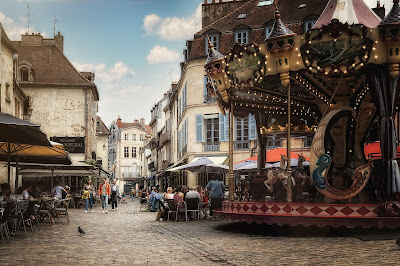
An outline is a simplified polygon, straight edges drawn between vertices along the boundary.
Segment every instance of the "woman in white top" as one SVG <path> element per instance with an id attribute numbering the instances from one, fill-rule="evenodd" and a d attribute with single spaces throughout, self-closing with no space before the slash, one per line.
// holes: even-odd
<path id="1" fill-rule="evenodd" d="M 168 187 L 167 191 L 168 192 L 164 194 L 164 200 L 169 199 L 174 199 L 174 196 L 172 187 Z"/>

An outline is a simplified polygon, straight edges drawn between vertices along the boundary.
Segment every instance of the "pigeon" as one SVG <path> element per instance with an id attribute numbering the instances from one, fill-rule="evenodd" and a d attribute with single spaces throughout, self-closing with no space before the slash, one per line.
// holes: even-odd
<path id="1" fill-rule="evenodd" d="M 85 233 L 78 225 L 78 231 L 81 235 L 85 234 Z"/>
<path id="2" fill-rule="evenodd" d="M 396 243 L 400 248 L 400 238 L 398 235 L 396 242 Z"/>

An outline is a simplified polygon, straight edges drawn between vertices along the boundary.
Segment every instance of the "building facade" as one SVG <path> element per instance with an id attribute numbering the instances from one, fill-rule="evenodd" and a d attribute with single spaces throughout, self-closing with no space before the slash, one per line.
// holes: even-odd
<path id="1" fill-rule="evenodd" d="M 145 144 L 145 141 L 150 133 L 149 127 L 145 123 L 145 119 L 136 120 L 132 123 L 123 122 L 120 117 L 115 121 L 113 121 L 110 127 L 110 133 L 108 144 L 109 170 L 113 178 L 117 180 L 122 191 L 128 194 L 133 184 L 140 184 L 143 178 L 140 175 L 142 167 L 142 163 L 140 153 L 144 148 Z"/>
<path id="2" fill-rule="evenodd" d="M 52 39 L 45 39 L 40 34 L 22 35 L 21 41 L 12 42 L 19 54 L 16 71 L 16 78 L 23 92 L 27 95 L 28 99 L 26 108 L 31 122 L 40 125 L 42 130 L 54 141 L 62 143 L 74 161 L 93 161 L 93 154 L 96 149 L 95 145 L 99 94 L 93 79 L 89 80 L 74 68 L 63 52 L 64 38 L 59 33 Z"/>
<path id="3" fill-rule="evenodd" d="M 96 145 L 95 154 L 96 161 L 96 165 L 106 171 L 108 170 L 108 139 L 110 135 L 110 131 L 104 123 L 99 116 L 97 116 L 96 135 L 96 142 L 95 140 Z"/>

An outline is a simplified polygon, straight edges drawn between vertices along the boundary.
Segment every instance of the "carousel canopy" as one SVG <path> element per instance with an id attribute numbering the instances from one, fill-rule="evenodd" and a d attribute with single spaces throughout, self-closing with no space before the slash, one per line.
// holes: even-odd
<path id="1" fill-rule="evenodd" d="M 287 149 L 281 148 L 276 148 L 278 149 L 268 150 L 266 152 L 266 162 L 268 163 L 275 162 L 279 162 L 281 159 L 281 155 L 287 156 Z M 258 157 L 259 156 L 255 156 L 251 157 L 236 163 L 235 165 L 238 165 L 243 162 L 250 161 L 257 161 Z M 291 158 L 296 159 L 298 159 L 301 154 L 295 152 L 291 152 Z M 305 157 L 306 161 L 310 161 L 308 157 Z"/>
<path id="2" fill-rule="evenodd" d="M 328 25 L 333 19 L 336 19 L 343 23 L 354 24 L 362 24 L 368 27 L 373 28 L 377 26 L 381 21 L 379 17 L 368 6 L 363 0 L 330 0 L 328 4 L 313 28 L 320 28 L 324 25 Z"/>

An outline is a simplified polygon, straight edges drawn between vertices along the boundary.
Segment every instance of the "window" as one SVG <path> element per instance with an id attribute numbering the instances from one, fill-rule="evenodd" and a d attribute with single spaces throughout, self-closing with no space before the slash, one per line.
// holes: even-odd
<path id="1" fill-rule="evenodd" d="M 208 38 L 207 40 L 207 36 L 206 39 L 206 47 L 205 45 L 206 49 L 206 52 L 208 55 L 209 51 L 208 44 L 208 40 L 209 39 L 213 45 L 215 50 L 219 51 L 219 35 L 217 34 L 211 34 L 213 35 L 208 35 Z"/>
<path id="2" fill-rule="evenodd" d="M 267 149 L 273 149 L 278 148 L 282 146 L 282 141 L 279 139 L 275 139 L 275 137 L 272 137 L 267 139 Z"/>
<path id="3" fill-rule="evenodd" d="M 240 30 L 242 31 L 237 31 L 235 35 L 235 41 L 240 44 L 247 44 L 248 42 L 248 31 L 246 30 Z"/>
<path id="4" fill-rule="evenodd" d="M 132 158 L 136 158 L 137 156 L 137 148 L 136 147 L 132 147 Z"/>
<path id="5" fill-rule="evenodd" d="M 132 140 L 135 141 L 136 141 L 136 134 L 132 134 Z"/>
<path id="6" fill-rule="evenodd" d="M 124 156 L 125 158 L 129 158 L 129 148 L 128 147 L 124 147 Z"/>
<path id="7" fill-rule="evenodd" d="M 216 118 L 211 118 L 205 119 L 206 131 L 206 142 L 209 143 L 219 142 L 219 122 L 218 115 L 216 115 Z"/>
<path id="8" fill-rule="evenodd" d="M 272 5 L 274 2 L 274 0 L 260 0 L 258 4 L 258 6 L 265 6 Z"/>
<path id="9" fill-rule="evenodd" d="M 124 172 L 123 173 L 124 177 L 129 177 L 129 171 L 130 167 L 129 166 L 125 166 L 124 168 L 123 166 L 123 170 Z"/>
<path id="10" fill-rule="evenodd" d="M 20 69 L 21 81 L 29 81 L 29 70 L 27 68 L 22 68 L 21 71 Z"/>
<path id="11" fill-rule="evenodd" d="M 207 87 L 207 83 L 210 81 L 213 81 L 206 75 L 204 75 L 204 103 L 208 103 L 215 102 L 215 98 L 210 94 Z"/>
<path id="12" fill-rule="evenodd" d="M 268 38 L 272 30 L 273 26 L 274 25 L 266 25 L 265 28 L 266 38 Z"/>
<path id="13" fill-rule="evenodd" d="M 248 117 L 241 118 L 239 117 L 237 118 L 236 119 L 236 140 L 239 141 L 245 141 L 249 140 L 249 121 Z"/>
<path id="14" fill-rule="evenodd" d="M 6 83 L 6 99 L 7 101 L 11 101 L 11 87 L 9 83 Z"/>
<path id="15" fill-rule="evenodd" d="M 303 142 L 304 148 L 308 148 L 311 147 L 312 141 L 313 141 L 313 137 L 308 137 L 304 139 Z"/>
<path id="16" fill-rule="evenodd" d="M 305 28 L 306 33 L 308 30 L 313 29 L 311 28 L 315 25 L 316 21 L 314 20 L 308 20 L 304 22 Z"/>
<path id="17" fill-rule="evenodd" d="M 129 139 L 129 135 L 127 134 L 126 135 L 125 133 L 124 138 L 126 141 Z"/>
<path id="18" fill-rule="evenodd" d="M 144 141 L 144 135 L 141 134 L 140 137 L 140 141 Z"/>
<path id="19" fill-rule="evenodd" d="M 237 18 L 237 20 L 244 19 L 246 19 L 248 15 L 246 14 L 240 14 Z"/>

